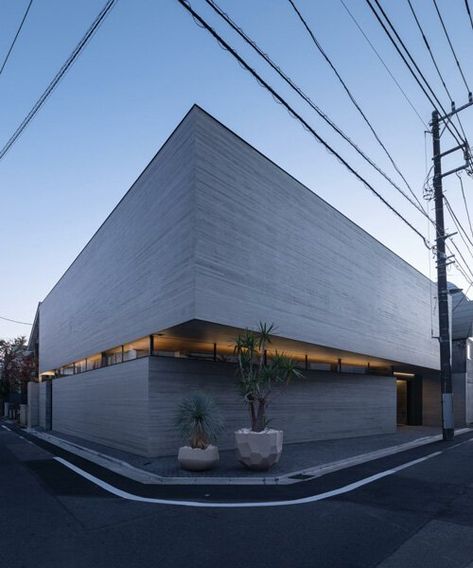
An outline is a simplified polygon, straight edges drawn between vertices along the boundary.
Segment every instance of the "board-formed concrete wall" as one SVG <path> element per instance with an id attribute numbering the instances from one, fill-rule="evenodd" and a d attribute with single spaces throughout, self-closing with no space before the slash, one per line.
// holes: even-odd
<path id="1" fill-rule="evenodd" d="M 108 446 L 143 455 L 148 454 L 148 357 L 117 365 L 59 379 L 53 380 L 53 431 L 72 435 Z"/>
<path id="2" fill-rule="evenodd" d="M 214 397 L 225 420 L 225 430 L 217 443 L 222 450 L 234 448 L 233 432 L 239 428 L 249 426 L 248 409 L 241 399 L 236 382 L 235 367 L 229 364 L 159 357 L 145 358 L 53 381 L 53 430 L 140 455 L 147 456 L 173 455 L 184 442 L 175 428 L 175 418 L 178 404 L 184 397 L 197 390 L 205 391 Z M 396 427 L 396 390 L 394 378 L 363 375 L 352 375 L 306 371 L 305 378 L 291 383 L 280 396 L 276 395 L 268 410 L 272 427 L 283 429 L 286 442 L 290 442 L 349 437 L 394 432 Z"/>
<path id="3" fill-rule="evenodd" d="M 42 303 L 40 307 L 40 372 L 50 370 L 193 318 L 193 274 L 192 270 L 193 236 L 193 117 L 189 116 L 172 135 Z"/>
<path id="4" fill-rule="evenodd" d="M 305 371 L 305 378 L 291 382 L 280 395 L 276 394 L 268 410 L 271 427 L 284 430 L 284 442 L 294 442 L 360 436 L 394 432 L 396 428 L 396 385 L 394 377 L 382 377 L 367 375 L 354 375 Z M 238 389 L 234 366 L 229 364 L 178 359 L 150 358 L 149 400 L 150 416 L 150 455 L 170 455 L 176 453 L 179 446 L 184 444 L 173 425 L 178 403 L 191 392 L 201 390 L 211 394 L 215 399 L 225 420 L 225 430 L 217 444 L 222 449 L 234 448 L 233 432 L 237 429 L 250 426 L 247 407 L 242 400 Z"/>
<path id="5" fill-rule="evenodd" d="M 198 107 L 193 108 L 40 306 L 40 371 L 50 370 L 101 351 L 195 318 L 244 329 L 260 320 L 275 322 L 280 336 L 398 362 L 438 369 L 438 342 L 431 338 L 430 320 L 429 280 Z"/>
<path id="6" fill-rule="evenodd" d="M 203 111 L 199 111 L 195 124 L 196 207 L 197 213 L 196 277 L 196 318 L 244 328 L 260 320 L 275 322 L 280 336 L 435 369 L 439 367 L 438 341 L 431 337 L 430 281 L 359 227 Z"/>

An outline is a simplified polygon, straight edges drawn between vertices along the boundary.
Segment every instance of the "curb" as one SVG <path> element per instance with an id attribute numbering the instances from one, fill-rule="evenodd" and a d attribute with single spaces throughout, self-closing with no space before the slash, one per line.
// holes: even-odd
<path id="1" fill-rule="evenodd" d="M 255 477 L 171 477 L 158 475 L 133 466 L 127 462 L 97 451 L 43 432 L 27 429 L 29 434 L 118 474 L 144 484 L 181 485 L 289 485 L 323 476 L 330 473 L 409 450 L 418 447 L 442 440 L 442 434 L 428 436 L 397 445 L 354 456 L 344 459 L 292 472 L 278 476 Z M 455 435 L 459 435 L 472 432 L 473 428 L 462 428 L 455 430 Z"/>

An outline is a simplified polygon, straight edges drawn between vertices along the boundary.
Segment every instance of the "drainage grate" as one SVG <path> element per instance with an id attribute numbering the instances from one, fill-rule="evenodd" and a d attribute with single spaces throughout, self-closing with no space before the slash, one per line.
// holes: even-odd
<path id="1" fill-rule="evenodd" d="M 288 479 L 302 480 L 306 480 L 311 479 L 315 477 L 314 475 L 301 473 L 291 476 L 289 476 Z"/>

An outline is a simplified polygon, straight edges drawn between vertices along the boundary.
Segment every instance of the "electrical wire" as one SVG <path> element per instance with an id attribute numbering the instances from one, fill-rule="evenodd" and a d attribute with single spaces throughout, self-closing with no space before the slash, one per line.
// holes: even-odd
<path id="1" fill-rule="evenodd" d="M 313 31 L 305 19 L 293 0 L 288 0 L 288 1 L 312 40 L 312 41 L 332 70 L 347 94 L 350 100 L 369 128 L 374 137 L 385 153 L 399 176 L 401 177 L 409 191 L 420 207 L 423 209 L 423 206 L 402 172 L 396 163 L 391 154 L 361 107 L 359 103 L 356 99 L 345 81 L 328 55 L 316 37 Z"/>
<path id="2" fill-rule="evenodd" d="M 387 15 L 380 4 L 378 0 L 374 0 L 388 24 L 394 35 L 397 39 L 425 84 L 424 86 L 417 75 L 414 71 L 404 55 L 398 45 L 370 0 L 366 0 L 368 5 L 403 61 L 434 109 L 441 114 L 439 108 L 442 110 L 444 117 L 447 113 L 422 72 L 407 48 Z M 462 138 L 455 125 L 450 121 L 445 123 L 448 129 L 458 144 L 465 142 Z M 427 92 L 426 87 L 431 92 L 432 96 Z M 455 132 L 449 127 L 452 126 Z M 433 99 L 438 103 L 436 104 Z"/>
<path id="3" fill-rule="evenodd" d="M 465 0 L 465 4 L 466 10 L 468 14 L 470 23 L 473 30 L 473 20 L 469 5 L 468 0 Z"/>
<path id="4" fill-rule="evenodd" d="M 109 13 L 117 0 L 108 0 L 68 58 L 29 112 L 16 130 L 0 151 L 0 161 L 13 145 L 56 87 L 65 74 L 70 68 L 100 25 Z"/>
<path id="5" fill-rule="evenodd" d="M 373 193 L 399 218 L 413 231 L 421 238 L 425 246 L 429 246 L 423 234 L 416 228 L 398 211 L 359 173 L 333 148 L 321 137 L 299 113 L 292 108 L 290 104 L 253 69 L 237 52 L 234 48 L 229 45 L 190 5 L 186 0 L 177 0 L 192 16 L 197 23 L 212 35 L 217 42 L 237 60 L 239 64 L 255 78 L 259 84 L 269 92 L 277 102 L 279 102 L 289 113 L 293 117 L 300 122 L 305 129 L 331 154 L 337 158 L 363 185 Z"/>
<path id="6" fill-rule="evenodd" d="M 412 3 L 411 0 L 407 0 L 409 7 L 414 18 L 425 45 L 439 77 L 442 84 L 448 96 L 451 103 L 453 103 L 453 98 L 447 86 L 433 53 L 427 38 L 421 25 Z"/>
<path id="7" fill-rule="evenodd" d="M 354 148 L 356 152 L 360 155 L 374 168 L 422 214 L 426 214 L 425 209 L 419 201 L 415 202 L 362 150 L 343 132 L 341 128 L 336 125 L 310 98 L 258 45 L 226 12 L 224 12 L 214 0 L 206 0 L 207 4 L 221 17 L 230 25 L 232 29 L 241 36 L 271 67 L 293 90 L 297 92 L 302 99 L 328 124 L 347 142 Z"/>
<path id="8" fill-rule="evenodd" d="M 1 75 L 8 61 L 13 50 L 17 40 L 20 34 L 31 7 L 33 0 L 30 0 L 27 7 L 22 19 L 17 30 L 12 42 L 0 67 L 0 75 Z"/>
<path id="9" fill-rule="evenodd" d="M 449 212 L 452 219 L 459 233 L 459 235 L 462 239 L 473 259 L 473 251 L 469 248 L 473 246 L 473 242 L 464 228 L 454 211 L 449 201 L 444 194 L 444 199 L 446 207 Z"/>
<path id="10" fill-rule="evenodd" d="M 467 295 L 469 291 L 472 287 L 473 285 L 473 281 L 468 287 L 466 291 L 460 301 L 454 306 L 452 310 L 452 314 L 454 313 L 467 297 Z"/>
<path id="11" fill-rule="evenodd" d="M 381 63 L 407 102 L 419 119 L 425 128 L 428 129 L 428 125 L 424 120 L 419 112 L 414 105 L 411 100 L 394 75 L 370 39 L 346 4 L 344 0 L 340 0 L 340 2 L 354 23 L 357 28 L 365 39 L 370 47 Z"/>
<path id="12" fill-rule="evenodd" d="M 8 318 L 3 316 L 0 316 L 0 319 L 3 320 L 10 322 L 19 324 L 24 325 L 32 326 L 34 324 L 30 323 L 24 322 L 13 319 Z"/>
<path id="13" fill-rule="evenodd" d="M 442 16 L 437 3 L 437 0 L 433 0 L 433 3 L 442 26 L 445 35 L 451 50 L 453 56 L 466 88 L 469 96 L 471 96 L 471 91 L 467 82 L 454 48 L 448 32 Z"/>
<path id="14" fill-rule="evenodd" d="M 467 216 L 468 221 L 470 230 L 473 237 L 473 229 L 469 208 L 467 202 L 463 184 L 463 181 L 459 173 L 457 171 L 457 176 L 459 180 L 465 209 Z"/>

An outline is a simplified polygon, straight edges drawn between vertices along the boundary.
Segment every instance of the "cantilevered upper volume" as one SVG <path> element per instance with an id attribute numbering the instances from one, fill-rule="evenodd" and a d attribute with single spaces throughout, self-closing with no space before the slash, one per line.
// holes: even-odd
<path id="1" fill-rule="evenodd" d="M 235 330 L 254 325 L 258 320 L 274 322 L 279 337 L 290 341 L 292 351 L 318 353 L 321 359 L 374 362 L 431 369 L 438 369 L 438 343 L 431 335 L 430 286 L 428 279 L 200 108 L 194 106 L 42 303 L 40 304 L 40 372 L 52 371 L 147 336 L 165 337 L 169 334 L 191 340 L 228 344 Z"/>

